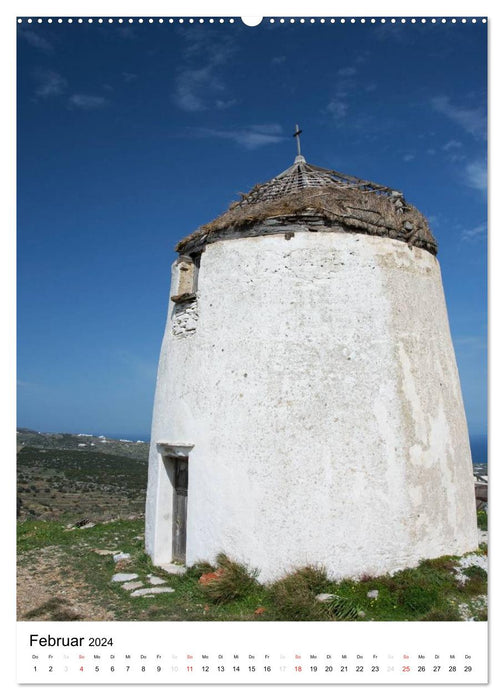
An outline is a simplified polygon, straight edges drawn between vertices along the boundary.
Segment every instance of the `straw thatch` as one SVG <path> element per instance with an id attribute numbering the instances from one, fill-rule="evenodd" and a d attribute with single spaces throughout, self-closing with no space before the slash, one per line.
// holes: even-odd
<path id="1" fill-rule="evenodd" d="M 437 245 L 424 216 L 414 207 L 404 201 L 402 194 L 389 188 L 328 171 L 322 182 L 314 183 L 307 184 L 306 167 L 316 170 L 314 166 L 300 167 L 296 165 L 264 185 L 257 185 L 239 201 L 232 203 L 228 210 L 211 222 L 202 226 L 175 247 L 178 252 L 194 252 L 214 240 L 236 236 L 239 231 L 242 236 L 262 234 L 257 227 L 262 227 L 262 233 L 274 233 L 274 226 L 295 228 L 297 216 L 300 224 L 309 218 L 311 223 L 310 229 L 321 229 L 336 225 L 347 231 L 398 239 L 437 254 Z"/>

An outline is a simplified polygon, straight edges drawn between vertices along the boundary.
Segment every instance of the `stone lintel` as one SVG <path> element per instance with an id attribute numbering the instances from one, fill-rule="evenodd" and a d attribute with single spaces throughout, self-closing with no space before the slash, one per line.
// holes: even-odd
<path id="1" fill-rule="evenodd" d="M 185 443 L 181 443 L 175 444 L 164 442 L 156 442 L 157 450 L 162 456 L 175 458 L 178 457 L 187 457 L 189 453 L 193 448 L 195 444 Z"/>

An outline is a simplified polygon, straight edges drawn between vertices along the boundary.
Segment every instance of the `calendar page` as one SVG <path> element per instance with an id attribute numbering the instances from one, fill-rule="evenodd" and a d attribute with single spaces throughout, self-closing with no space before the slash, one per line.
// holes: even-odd
<path id="1" fill-rule="evenodd" d="M 399 15 L 374 7 L 360 14 L 308 13 L 309 7 L 230 14 L 169 14 L 126 7 L 111 16 L 93 8 L 79 14 L 19 14 L 15 19 L 17 40 L 18 310 L 17 529 L 17 681 L 20 686 L 86 684 L 221 685 L 484 684 L 488 683 L 488 475 L 486 404 L 487 116 L 487 16 L 476 14 Z"/>

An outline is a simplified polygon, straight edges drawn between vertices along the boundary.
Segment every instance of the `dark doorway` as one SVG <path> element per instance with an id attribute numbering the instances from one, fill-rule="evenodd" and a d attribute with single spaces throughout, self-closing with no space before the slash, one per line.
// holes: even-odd
<path id="1" fill-rule="evenodd" d="M 178 457 L 173 460 L 174 464 L 173 516 L 172 541 L 172 560 L 184 564 L 186 559 L 186 541 L 187 519 L 188 470 L 188 459 L 183 457 Z"/>

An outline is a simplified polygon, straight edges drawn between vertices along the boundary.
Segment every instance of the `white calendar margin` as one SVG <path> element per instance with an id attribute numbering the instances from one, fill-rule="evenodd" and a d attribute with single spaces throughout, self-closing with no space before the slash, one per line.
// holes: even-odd
<path id="1" fill-rule="evenodd" d="M 382 16 L 421 15 L 490 16 L 490 46 L 493 66 L 504 64 L 504 37 L 502 33 L 502 6 L 490 2 L 446 1 L 411 3 L 406 7 L 404 2 L 385 0 L 379 3 L 361 0 L 344 7 L 327 0 L 312 0 L 309 4 L 297 1 L 263 0 L 243 2 L 174 1 L 169 3 L 149 0 L 139 3 L 129 0 L 125 2 L 74 0 L 70 14 L 86 16 L 129 14 L 133 16 L 197 16 L 326 16 L 337 15 L 374 16 L 379 12 Z M 6 545 L 6 558 L 12 565 L 10 578 L 2 583 L 3 603 L 7 609 L 1 640 L 0 655 L 4 669 L 2 684 L 11 697 L 33 696 L 34 686 L 16 686 L 15 667 L 16 639 L 23 623 L 16 623 L 14 610 L 15 590 L 14 564 L 15 560 L 15 508 L 12 504 L 15 487 L 15 469 L 6 469 L 6 488 L 1 491 L 6 500 L 2 512 L 9 514 L 9 536 Z M 57 0 L 44 3 L 20 0 L 2 7 L 2 40 L 4 81 L 10 105 L 14 104 L 15 78 L 13 70 L 15 51 L 15 38 L 12 26 L 16 15 L 69 15 L 69 3 Z M 12 136 L 15 132 L 15 111 L 9 108 L 3 115 L 4 163 L 7 231 L 12 232 L 15 227 L 14 201 L 15 197 L 15 142 Z M 490 652 L 492 658 L 490 684 L 478 687 L 477 692 L 490 692 L 492 697 L 500 695 L 504 688 L 503 664 L 498 655 L 504 644 L 501 626 L 489 624 Z M 8 291 L 3 297 L 6 311 L 2 316 L 6 321 L 6 337 L 15 338 L 15 318 L 10 300 L 15 297 L 14 272 L 15 246 L 12 238 L 7 243 L 6 265 L 2 280 Z M 11 445 L 15 421 L 12 409 L 14 402 L 14 348 L 10 346 L 1 350 L 7 380 L 3 385 L 9 387 L 5 395 L 9 416 L 2 424 L 5 445 Z M 491 393 L 490 434 L 499 434 L 491 428 L 498 425 L 502 402 L 497 400 L 498 389 L 503 388 L 502 367 L 491 363 L 492 384 L 497 390 Z M 504 259 L 503 243 L 496 236 L 492 241 L 493 276 L 492 295 L 494 300 L 503 296 L 502 276 L 497 274 L 497 262 Z M 502 93 L 498 88 L 498 73 L 494 70 L 492 77 L 491 124 L 503 123 Z M 37 698 L 53 698 L 60 692 L 67 697 L 69 686 L 37 686 Z M 490 583 L 501 580 L 502 567 L 498 552 L 492 552 Z M 496 595 L 491 601 L 492 619 L 501 621 L 504 605 L 502 596 Z M 205 690 L 207 697 L 220 697 L 228 691 L 236 695 L 236 686 L 227 687 L 219 686 Z M 494 331 L 492 346 L 494 353 L 502 335 L 496 312 L 492 317 Z M 492 153 L 503 152 L 501 133 L 495 128 L 492 133 Z M 379 697 L 402 692 L 403 686 L 379 688 L 373 690 Z M 289 686 L 283 689 L 289 698 L 306 695 L 302 687 Z M 138 686 L 121 686 L 121 697 L 138 697 Z M 492 493 L 501 493 L 502 478 L 497 471 L 492 476 Z M 491 443 L 489 461 L 494 464 L 501 455 L 500 446 Z M 457 699 L 476 692 L 472 686 L 456 687 Z M 345 697 L 357 697 L 364 688 L 345 686 Z M 72 696 L 88 695 L 88 686 L 72 686 Z M 499 527 L 500 513 L 491 513 L 492 530 L 503 532 Z M 255 691 L 253 685 L 240 687 L 240 696 L 244 697 Z M 408 687 L 408 694 L 423 693 L 422 685 Z M 149 693 L 167 695 L 162 687 L 150 686 Z M 447 687 L 429 688 L 429 695 L 441 691 L 446 699 Z M 497 192 L 500 180 L 496 171 L 493 187 L 490 179 L 490 190 Z M 177 697 L 185 696 L 192 688 L 178 686 Z M 318 694 L 329 693 L 334 697 L 333 691 L 326 686 L 316 688 Z M 8 468 L 14 465 L 15 457 L 13 447 L 9 452 Z M 490 212 L 489 223 L 492 231 L 492 216 Z M 441 627 L 451 623 L 434 623 Z M 283 694 L 279 686 L 274 690 Z M 415 623 L 398 623 L 407 626 Z"/>
<path id="2" fill-rule="evenodd" d="M 387 684 L 444 683 L 483 684 L 487 682 L 487 623 L 483 622 L 324 622 L 146 622 L 19 622 L 18 627 L 18 683 L 97 683 L 234 684 L 238 683 L 293 684 Z M 81 642 L 78 647 L 39 646 L 38 639 L 76 636 Z M 88 638 L 111 640 L 111 645 L 88 647 Z"/>

